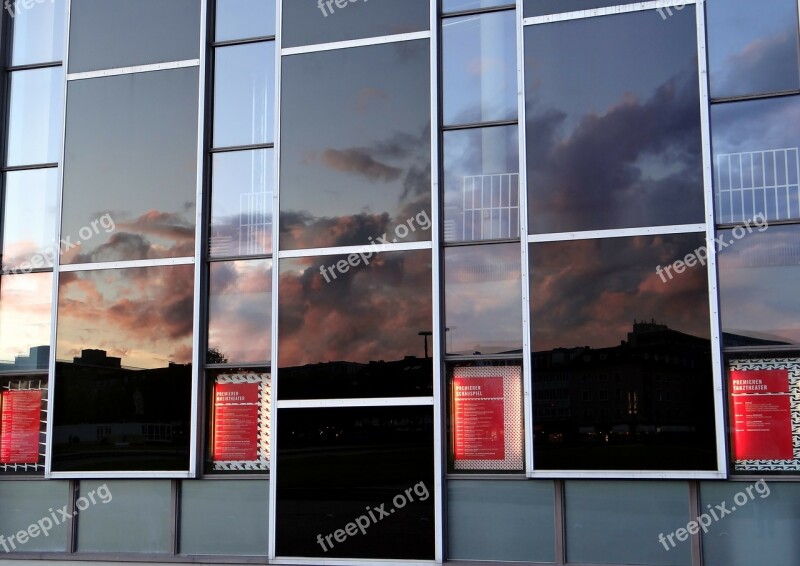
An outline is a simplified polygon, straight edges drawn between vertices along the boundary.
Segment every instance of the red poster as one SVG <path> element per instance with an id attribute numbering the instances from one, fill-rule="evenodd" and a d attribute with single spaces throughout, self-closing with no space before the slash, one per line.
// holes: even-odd
<path id="1" fill-rule="evenodd" d="M 455 460 L 505 460 L 504 380 L 502 376 L 482 377 L 461 377 L 455 376 L 453 380 L 455 409 L 454 426 Z"/>
<path id="2" fill-rule="evenodd" d="M 2 392 L 0 403 L 0 464 L 37 464 L 39 460 L 39 442 L 42 393 L 38 390 L 11 390 Z"/>
<path id="3" fill-rule="evenodd" d="M 259 383 L 216 383 L 214 389 L 214 405 L 215 409 L 214 430 L 214 461 L 253 461 L 258 459 L 258 451 Z"/>
<path id="4" fill-rule="evenodd" d="M 738 461 L 745 460 L 794 460 L 791 414 L 789 376 L 788 370 L 732 370 L 730 378 L 730 389 L 734 429 L 734 459 Z"/>

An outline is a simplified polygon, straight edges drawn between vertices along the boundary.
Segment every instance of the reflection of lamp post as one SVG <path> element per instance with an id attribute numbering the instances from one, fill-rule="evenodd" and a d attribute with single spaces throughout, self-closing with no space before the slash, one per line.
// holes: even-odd
<path id="1" fill-rule="evenodd" d="M 458 327 L 454 325 L 455 326 L 447 327 L 445 328 L 445 332 L 450 333 L 449 338 L 450 336 L 450 344 L 449 353 L 453 353 L 454 334 Z"/>
<path id="2" fill-rule="evenodd" d="M 424 337 L 424 347 L 425 359 L 429 359 L 428 350 L 428 345 L 427 338 L 428 336 L 432 336 L 433 333 L 430 331 L 421 331 L 417 334 Z"/>

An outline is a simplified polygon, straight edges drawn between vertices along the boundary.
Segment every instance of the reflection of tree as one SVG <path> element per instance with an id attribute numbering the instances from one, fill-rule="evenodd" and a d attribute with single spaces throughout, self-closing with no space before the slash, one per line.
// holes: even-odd
<path id="1" fill-rule="evenodd" d="M 208 348 L 207 356 L 206 360 L 207 364 L 223 364 L 228 363 L 228 358 L 221 352 L 216 348 Z"/>

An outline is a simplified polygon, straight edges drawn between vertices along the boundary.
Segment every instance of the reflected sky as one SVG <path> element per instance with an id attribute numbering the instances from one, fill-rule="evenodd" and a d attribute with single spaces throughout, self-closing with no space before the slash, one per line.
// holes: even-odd
<path id="1" fill-rule="evenodd" d="M 272 253 L 272 223 L 274 172 L 274 151 L 269 149 L 251 151 L 218 153 L 213 156 L 212 177 L 210 242 L 210 253 L 213 257 L 236 256 Z"/>
<path id="2" fill-rule="evenodd" d="M 763 232 L 756 231 L 721 250 L 718 257 L 719 267 L 720 302 L 723 331 L 729 335 L 725 337 L 725 346 L 745 345 L 742 341 L 741 336 L 772 342 L 800 344 L 800 299 L 797 294 L 800 289 L 800 226 L 771 226 Z M 726 242 L 735 240 L 731 230 L 720 231 Z"/>
<path id="3" fill-rule="evenodd" d="M 428 30 L 430 21 L 429 0 L 368 0 L 331 3 L 329 9 L 326 1 L 322 10 L 318 0 L 284 0 L 282 6 L 282 22 L 283 26 L 282 47 L 291 47 L 397 34 Z"/>
<path id="4" fill-rule="evenodd" d="M 329 284 L 320 272 L 320 267 L 333 266 L 349 257 L 340 255 L 280 260 L 280 287 L 279 352 L 280 366 L 285 367 L 344 360 L 362 363 L 379 360 L 392 361 L 401 360 L 406 356 L 424 357 L 424 341 L 419 331 L 432 331 L 431 254 L 429 250 L 378 253 L 368 258 L 369 266 L 362 261 L 355 267 L 347 266 L 347 273 L 337 272 L 334 280 L 328 270 Z"/>
<path id="5" fill-rule="evenodd" d="M 58 61 L 63 59 L 65 0 L 50 0 L 46 2 L 38 2 L 31 9 L 25 9 L 23 4 L 17 4 L 14 10 L 13 31 L 12 65 L 22 65 Z"/>
<path id="6" fill-rule="evenodd" d="M 770 220 L 777 219 L 800 218 L 800 194 L 798 190 L 800 133 L 800 97 L 794 96 L 713 105 L 711 111 L 715 183 L 718 223 L 740 222 L 761 213 Z M 741 187 L 767 188 L 763 191 L 732 194 L 727 191 Z M 718 197 L 722 191 L 725 198 Z M 734 154 L 745 153 L 740 157 Z"/>
<path id="7" fill-rule="evenodd" d="M 711 95 L 716 98 L 768 93 L 800 89 L 800 76 L 798 68 L 798 25 L 797 4 L 796 0 L 760 0 L 756 2 L 728 2 L 717 0 L 708 3 L 709 68 L 711 85 Z"/>
<path id="8" fill-rule="evenodd" d="M 516 25 L 515 10 L 502 12 L 448 19 L 442 22 L 443 66 L 443 119 L 445 125 L 452 125 L 516 119 L 518 111 L 516 53 Z"/>
<path id="9" fill-rule="evenodd" d="M 515 3 L 508 0 L 443 0 L 442 5 L 442 9 L 443 13 L 447 13 L 500 6 L 513 5 Z"/>
<path id="10" fill-rule="evenodd" d="M 525 17 L 544 15 L 613 6 L 634 3 L 624 0 L 524 0 L 524 13 Z"/>
<path id="11" fill-rule="evenodd" d="M 44 264 L 38 267 L 51 266 L 56 252 L 54 246 L 56 228 L 57 198 L 59 169 L 52 168 L 24 171 L 13 171 L 6 173 L 5 198 L 3 216 L 3 242 L 2 269 L 12 269 L 18 267 L 22 262 L 30 260 L 32 255 L 39 253 L 44 259 Z"/>
<path id="12" fill-rule="evenodd" d="M 232 262 L 218 262 L 210 264 L 208 354 L 207 361 L 227 364 L 268 362 L 271 358 L 271 312 L 272 260 L 247 260 Z"/>
<path id="13" fill-rule="evenodd" d="M 67 128 L 61 237 L 81 244 L 63 253 L 62 264 L 194 256 L 195 204 L 197 181 L 197 67 L 74 81 L 70 83 L 67 104 Z M 87 240 L 80 230 L 106 214 L 113 218 L 116 228 L 112 233 L 101 230 Z"/>
<path id="14" fill-rule="evenodd" d="M 677 331 L 704 338 L 709 338 L 709 322 L 707 269 L 699 265 L 688 269 L 670 279 L 664 274 L 665 283 L 656 271 L 657 266 L 667 267 L 705 244 L 705 234 L 668 235 L 543 243 L 530 244 L 531 286 L 531 322 L 533 351 L 584 346 L 595 348 L 617 346 L 627 335 L 634 320 L 654 321 Z"/>
<path id="15" fill-rule="evenodd" d="M 445 316 L 447 352 L 451 354 L 495 353 L 522 350 L 522 327 L 520 265 L 520 243 L 447 248 L 445 252 Z"/>
<path id="16" fill-rule="evenodd" d="M 64 76 L 62 67 L 18 71 L 11 74 L 11 78 L 7 165 L 12 166 L 52 163 L 60 161 L 61 150 L 63 85 Z"/>
<path id="17" fill-rule="evenodd" d="M 32 273 L 31 274 L 9 275 L 0 277 L 0 368 L 5 369 L 16 369 L 5 364 L 14 364 L 15 356 L 29 356 L 31 348 L 50 345 L 51 336 L 52 273 Z"/>
<path id="18" fill-rule="evenodd" d="M 695 223 L 703 222 L 704 212 L 700 116 L 695 23 L 694 13 L 685 9 L 665 21 L 650 11 L 526 27 L 526 56 L 529 213 L 532 233 L 539 233 Z"/>
<path id="19" fill-rule="evenodd" d="M 379 236 L 423 211 L 430 212 L 430 101 L 428 41 L 422 40 L 290 56 L 283 60 L 281 180 L 281 249 L 290 249 L 369 244 L 368 237 Z M 417 230 L 403 241 L 430 240 L 430 232 Z M 351 11 L 362 6 L 352 5 Z"/>
<path id="20" fill-rule="evenodd" d="M 104 350 L 108 356 L 119 357 L 124 368 L 152 369 L 166 366 L 171 362 L 183 364 L 192 362 L 192 343 L 194 268 L 190 265 L 119 269 L 94 271 L 62 272 L 59 279 L 58 325 L 57 338 L 57 360 L 70 362 L 85 349 Z"/>
<path id="21" fill-rule="evenodd" d="M 275 35 L 275 27 L 276 7 L 275 0 L 217 0 L 215 16 L 215 42 L 256 37 Z"/>

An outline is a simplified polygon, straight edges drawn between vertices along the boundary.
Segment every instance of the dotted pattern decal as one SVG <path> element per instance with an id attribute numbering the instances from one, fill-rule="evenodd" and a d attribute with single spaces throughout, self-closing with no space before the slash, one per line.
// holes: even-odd
<path id="1" fill-rule="evenodd" d="M 224 374 L 216 377 L 215 384 L 230 384 L 255 383 L 259 384 L 258 429 L 257 433 L 258 449 L 258 459 L 254 461 L 214 461 L 214 471 L 269 471 L 271 431 L 270 413 L 271 387 L 270 373 L 242 372 L 232 374 Z"/>
<path id="2" fill-rule="evenodd" d="M 793 445 L 795 460 L 739 460 L 734 462 L 734 471 L 800 471 L 800 358 L 771 358 L 764 359 L 731 360 L 730 365 L 730 370 L 788 370 L 791 395 L 790 404 L 792 411 Z"/>
<path id="3" fill-rule="evenodd" d="M 524 433 L 523 426 L 521 366 L 486 366 L 482 367 L 455 367 L 454 372 L 454 377 L 463 378 L 503 377 L 505 440 L 505 461 L 491 460 L 455 460 L 454 465 L 455 470 L 479 470 L 488 472 L 502 470 L 524 470 Z M 451 388 L 451 399 L 455 397 Z"/>

